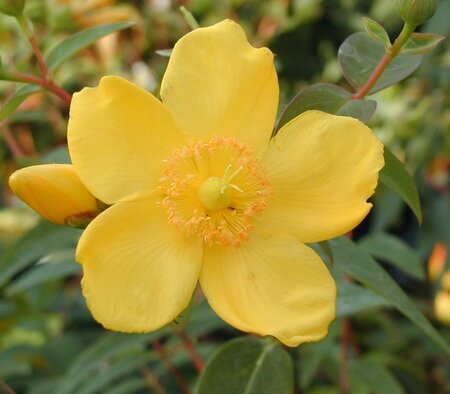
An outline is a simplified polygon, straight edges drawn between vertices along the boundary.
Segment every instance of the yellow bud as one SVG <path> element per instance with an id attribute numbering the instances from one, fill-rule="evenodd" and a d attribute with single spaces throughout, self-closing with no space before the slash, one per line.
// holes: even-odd
<path id="1" fill-rule="evenodd" d="M 18 16 L 22 14 L 23 12 L 24 7 L 25 3 L 25 0 L 0 0 L 0 13 L 1 13 L 12 16 Z"/>
<path id="2" fill-rule="evenodd" d="M 41 215 L 50 221 L 57 224 L 65 224 L 77 227 L 82 227 L 81 223 L 72 221 L 75 218 L 82 218 L 84 226 L 100 212 L 98 202 L 95 197 L 91 194 L 81 182 L 72 165 L 54 164 L 27 167 L 19 170 L 13 173 L 9 179 L 9 184 L 13 192 L 22 200 Z"/>
<path id="3" fill-rule="evenodd" d="M 408 23 L 413 26 L 417 26 L 422 24 L 428 20 L 433 16 L 436 11 L 438 7 L 438 0 L 397 0 L 395 5 L 398 13 L 404 21 Z"/>
<path id="4" fill-rule="evenodd" d="M 445 324 L 450 325 L 450 292 L 440 291 L 436 296 L 434 303 L 434 311 L 436 318 L 440 321 Z"/>

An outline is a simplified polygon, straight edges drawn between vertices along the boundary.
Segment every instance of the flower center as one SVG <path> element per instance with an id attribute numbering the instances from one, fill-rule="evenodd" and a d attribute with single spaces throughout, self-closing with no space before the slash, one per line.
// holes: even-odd
<path id="1" fill-rule="evenodd" d="M 232 189 L 236 190 L 240 192 L 244 192 L 237 185 L 230 183 L 239 173 L 244 168 L 241 166 L 229 176 L 228 174 L 233 165 L 229 164 L 226 168 L 223 178 L 215 177 L 211 177 L 202 182 L 197 191 L 197 196 L 206 209 L 213 211 L 226 208 L 230 206 L 232 201 Z"/>
<path id="2" fill-rule="evenodd" d="M 223 246 L 239 246 L 241 242 L 247 238 L 249 232 L 252 228 L 252 217 L 262 212 L 266 208 L 268 197 L 272 194 L 265 169 L 261 166 L 251 150 L 232 137 L 214 137 L 207 143 L 199 142 L 192 146 L 186 146 L 173 152 L 167 161 L 167 167 L 160 181 L 164 197 L 161 203 L 167 210 L 169 221 L 185 236 L 198 235 L 209 245 L 217 244 Z"/>

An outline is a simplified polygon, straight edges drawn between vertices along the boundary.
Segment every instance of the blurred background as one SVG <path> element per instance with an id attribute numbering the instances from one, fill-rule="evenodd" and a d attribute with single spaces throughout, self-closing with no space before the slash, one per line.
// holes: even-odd
<path id="1" fill-rule="evenodd" d="M 147 335 L 125 335 L 107 332 L 93 321 L 80 294 L 80 268 L 74 261 L 74 250 L 80 231 L 44 222 L 12 195 L 7 184 L 8 177 L 16 169 L 32 164 L 69 162 L 66 144 L 67 106 L 50 94 L 40 93 L 30 97 L 0 126 L 0 393 L 180 393 L 169 368 L 153 345 L 155 340 L 163 344 L 166 355 L 188 383 L 195 382 L 196 373 L 175 332 L 182 328 L 196 342 L 199 352 L 207 359 L 218 345 L 241 334 L 222 322 L 199 296 L 190 312 L 172 327 Z M 55 74 L 55 80 L 71 93 L 97 84 L 102 75 L 118 74 L 156 94 L 168 60 L 167 50 L 190 29 L 178 8 L 183 5 L 192 12 L 202 27 L 227 18 L 236 20 L 244 27 L 253 46 L 268 46 L 274 53 L 281 89 L 280 112 L 293 96 L 306 87 L 317 82 L 335 83 L 350 89 L 343 77 L 337 61 L 337 49 L 349 34 L 364 30 L 362 16 L 368 16 L 382 24 L 394 39 L 403 26 L 390 0 L 270 0 L 256 1 L 234 0 L 215 1 L 211 0 L 176 1 L 164 0 L 121 1 L 117 0 L 27 0 L 26 11 L 34 23 L 41 48 L 47 51 L 68 35 L 99 24 L 134 20 L 135 26 L 103 38 L 62 65 Z M 450 342 L 450 327 L 435 318 L 433 308 L 435 296 L 442 291 L 440 279 L 450 264 L 448 252 L 450 245 L 450 42 L 448 38 L 426 56 L 420 68 L 407 80 L 372 96 L 378 103 L 377 111 L 369 124 L 381 140 L 403 161 L 414 176 L 421 197 L 424 219 L 421 227 L 403 202 L 392 192 L 379 187 L 374 198 L 375 208 L 354 233 L 354 239 L 376 256 L 401 286 L 416 302 L 445 338 Z M 297 367 L 297 388 L 299 393 L 339 393 L 342 324 L 351 324 L 350 373 L 351 393 L 450 393 L 450 366 L 448 358 L 408 320 L 380 301 L 364 309 L 342 312 L 324 341 L 290 350 Z M 0 15 L 0 56 L 4 67 L 39 74 L 29 44 L 21 35 L 13 18 Z M 418 30 L 449 36 L 450 0 L 442 0 L 436 15 Z M 384 256 L 382 250 L 373 247 L 373 237 L 385 237 L 395 252 Z M 0 82 L 0 107 L 17 88 L 14 83 Z M 405 253 L 396 259 L 395 249 L 404 248 L 414 269 L 405 268 Z M 446 324 L 450 324 L 450 302 Z M 347 304 L 342 294 L 341 308 Z"/>

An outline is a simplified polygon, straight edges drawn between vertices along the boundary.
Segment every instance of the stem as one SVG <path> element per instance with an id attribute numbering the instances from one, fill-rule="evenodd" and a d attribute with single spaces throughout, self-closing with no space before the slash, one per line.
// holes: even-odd
<path id="1" fill-rule="evenodd" d="M 46 79 L 38 77 L 33 75 L 16 72 L 8 72 L 9 75 L 14 81 L 28 83 L 40 86 L 54 94 L 67 104 L 70 105 L 72 97 L 70 94 L 61 87 L 56 84 L 51 80 Z"/>
<path id="2" fill-rule="evenodd" d="M 204 363 L 202 358 L 195 347 L 194 343 L 191 340 L 186 334 L 184 331 L 179 331 L 177 333 L 184 347 L 189 354 L 194 365 L 198 373 L 202 372 L 204 368 Z"/>
<path id="3" fill-rule="evenodd" d="M 20 158 L 26 156 L 22 149 L 18 143 L 15 139 L 11 131 L 7 126 L 8 125 L 4 125 L 3 135 L 5 142 L 14 158 Z"/>
<path id="4" fill-rule="evenodd" d="M 168 370 L 171 372 L 175 379 L 183 394 L 191 394 L 189 387 L 183 378 L 178 372 L 174 365 L 171 362 L 166 355 L 163 347 L 159 341 L 154 341 L 153 346 Z"/>
<path id="5" fill-rule="evenodd" d="M 33 52 L 38 62 L 39 66 L 42 76 L 43 79 L 48 80 L 49 77 L 49 73 L 44 59 L 41 51 L 38 44 L 35 36 L 31 36 L 30 38 L 29 36 L 29 41 L 33 50 Z"/>
<path id="6" fill-rule="evenodd" d="M 399 53 L 401 49 L 406 42 L 414 31 L 415 27 L 407 23 L 405 23 L 401 32 L 387 52 L 380 61 L 372 73 L 367 81 L 352 97 L 354 99 L 362 99 L 369 94 L 371 90 L 390 63 Z"/>

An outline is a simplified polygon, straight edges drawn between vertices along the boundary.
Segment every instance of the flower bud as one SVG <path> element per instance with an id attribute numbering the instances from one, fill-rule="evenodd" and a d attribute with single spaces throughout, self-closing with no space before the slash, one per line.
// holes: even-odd
<path id="1" fill-rule="evenodd" d="M 441 279 L 441 286 L 443 290 L 449 292 L 450 294 L 450 270 L 445 272 Z"/>
<path id="2" fill-rule="evenodd" d="M 440 291 L 436 296 L 434 303 L 434 311 L 436 318 L 440 321 L 445 324 L 450 325 L 450 292 Z"/>
<path id="3" fill-rule="evenodd" d="M 64 224 L 75 227 L 85 227 L 101 210 L 97 200 L 86 188 L 81 182 L 72 165 L 52 164 L 27 167 L 19 170 L 13 173 L 9 179 L 9 184 L 12 190 L 19 198 L 45 218 L 50 221 L 57 224 Z"/>
<path id="4" fill-rule="evenodd" d="M 22 14 L 23 12 L 24 7 L 25 3 L 25 0 L 0 0 L 0 13 L 1 13 L 12 16 L 18 16 Z"/>
<path id="5" fill-rule="evenodd" d="M 404 21 L 413 26 L 417 26 L 422 24 L 428 20 L 433 16 L 436 11 L 438 7 L 438 0 L 397 0 L 395 5 L 398 13 Z"/>
<path id="6" fill-rule="evenodd" d="M 433 248 L 432 252 L 427 264 L 429 277 L 431 281 L 435 281 L 441 275 L 444 270 L 447 258 L 447 246 L 443 243 L 436 243 Z"/>

